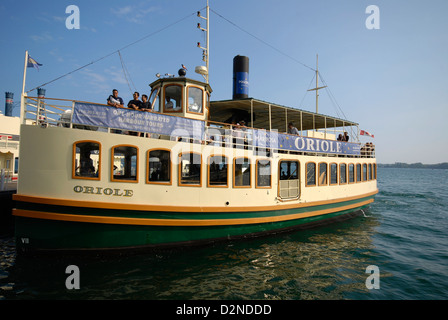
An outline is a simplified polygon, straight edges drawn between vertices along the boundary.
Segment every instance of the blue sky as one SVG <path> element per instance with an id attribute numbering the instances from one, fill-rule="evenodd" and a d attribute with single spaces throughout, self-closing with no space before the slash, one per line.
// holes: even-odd
<path id="1" fill-rule="evenodd" d="M 448 2 L 444 0 L 419 1 L 413 0 L 341 0 L 337 1 L 323 0 L 309 1 L 287 0 L 210 0 L 210 8 L 254 36 L 247 34 L 214 13 L 210 13 L 210 83 L 213 89 L 212 100 L 230 99 L 232 95 L 232 62 L 235 55 L 247 55 L 250 60 L 250 97 L 283 105 L 315 111 L 314 95 L 306 92 L 315 73 L 300 63 L 314 68 L 319 53 L 319 69 L 330 90 L 320 91 L 319 113 L 342 117 L 329 96 L 331 92 L 347 119 L 360 123 L 360 128 L 375 134 L 375 139 L 361 139 L 376 143 L 378 163 L 407 162 L 435 163 L 448 161 L 448 151 L 445 133 L 448 105 L 447 75 L 448 71 Z M 43 65 L 39 71 L 28 67 L 26 89 L 31 89 L 114 52 L 148 35 L 146 39 L 119 51 L 132 80 L 130 91 L 117 53 L 46 86 L 48 97 L 73 99 L 103 103 L 114 87 L 125 101 L 132 99 L 131 90 L 149 94 L 148 84 L 155 80 L 155 73 L 176 74 L 182 63 L 189 69 L 187 76 L 201 81 L 202 77 L 194 73 L 194 67 L 201 64 L 202 52 L 195 46 L 197 42 L 205 43 L 203 33 L 196 28 L 197 23 L 205 23 L 194 14 L 205 7 L 205 0 L 67 1 L 32 1 L 0 0 L 0 33 L 3 45 L 1 50 L 0 109 L 4 110 L 4 91 L 14 92 L 14 101 L 20 101 L 25 51 Z M 77 5 L 80 11 L 80 30 L 67 30 L 65 23 L 68 16 L 65 12 L 68 5 Z M 366 8 L 373 4 L 380 8 L 380 30 L 366 29 Z M 155 32 L 183 18 L 180 22 L 155 34 Z M 20 114 L 17 107 L 13 115 Z M 266 41 L 267 45 L 252 36 Z"/>

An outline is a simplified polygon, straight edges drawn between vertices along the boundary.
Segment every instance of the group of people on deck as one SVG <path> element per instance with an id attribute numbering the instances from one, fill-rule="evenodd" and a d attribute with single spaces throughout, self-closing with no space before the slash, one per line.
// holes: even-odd
<path id="1" fill-rule="evenodd" d="M 151 105 L 151 104 L 148 100 L 148 96 L 144 94 L 142 95 L 142 99 L 140 102 L 139 97 L 139 92 L 134 92 L 133 95 L 133 99 L 128 102 L 127 107 L 131 109 L 143 111 L 153 111 Z M 107 105 L 115 107 L 124 107 L 124 103 L 122 98 L 118 96 L 118 90 L 114 89 L 112 93 L 107 99 Z"/>

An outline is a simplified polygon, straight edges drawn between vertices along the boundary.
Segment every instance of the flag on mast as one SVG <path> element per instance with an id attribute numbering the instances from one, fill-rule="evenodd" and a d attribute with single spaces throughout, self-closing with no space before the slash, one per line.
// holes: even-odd
<path id="1" fill-rule="evenodd" d="M 38 63 L 36 60 L 29 56 L 28 55 L 27 67 L 33 67 L 37 69 L 38 70 L 39 70 L 39 66 L 42 66 L 42 64 Z"/>
<path id="2" fill-rule="evenodd" d="M 374 138 L 374 135 L 364 130 L 360 130 L 360 135 L 366 135 L 371 137 Z"/>

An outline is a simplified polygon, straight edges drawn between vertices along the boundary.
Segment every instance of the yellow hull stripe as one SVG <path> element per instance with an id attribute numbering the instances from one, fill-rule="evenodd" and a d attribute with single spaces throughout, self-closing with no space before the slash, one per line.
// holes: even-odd
<path id="1" fill-rule="evenodd" d="M 17 209 L 13 209 L 13 215 L 22 217 L 63 221 L 110 224 L 133 225 L 158 226 L 213 226 L 236 225 L 254 224 L 265 223 L 278 222 L 305 218 L 327 214 L 351 209 L 363 206 L 373 202 L 373 198 L 365 201 L 340 207 L 320 210 L 307 213 L 303 213 L 266 217 L 227 219 L 199 219 L 195 220 L 189 219 L 159 219 L 137 218 L 111 217 L 84 215 L 63 214 L 46 212 L 40 212 L 28 210 Z"/>

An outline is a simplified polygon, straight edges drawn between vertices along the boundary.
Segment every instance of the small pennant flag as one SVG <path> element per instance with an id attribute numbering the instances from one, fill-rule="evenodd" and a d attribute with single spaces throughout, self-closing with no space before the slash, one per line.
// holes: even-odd
<path id="1" fill-rule="evenodd" d="M 38 70 L 39 70 L 39 66 L 41 66 L 43 65 L 39 63 L 31 57 L 29 55 L 28 58 L 28 62 L 27 67 L 33 67 L 37 69 Z"/>
<path id="2" fill-rule="evenodd" d="M 366 135 L 371 137 L 374 138 L 374 135 L 364 130 L 360 130 L 360 135 Z"/>

